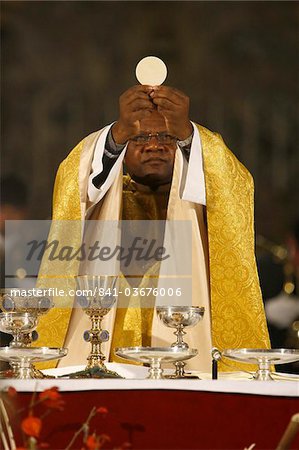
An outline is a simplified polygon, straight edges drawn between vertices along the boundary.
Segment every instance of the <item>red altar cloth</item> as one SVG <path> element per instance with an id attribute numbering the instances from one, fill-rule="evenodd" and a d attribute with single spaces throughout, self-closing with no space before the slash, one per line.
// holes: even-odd
<path id="1" fill-rule="evenodd" d="M 66 403 L 64 412 L 54 412 L 45 419 L 42 433 L 43 441 L 49 442 L 51 450 L 56 450 L 65 448 L 75 432 L 85 420 L 92 406 L 105 406 L 109 411 L 106 418 L 97 417 L 93 420 L 91 429 L 96 428 L 98 433 L 102 432 L 109 435 L 112 440 L 106 448 L 116 448 L 129 439 L 128 432 L 121 424 L 139 425 L 139 429 L 144 427 L 144 431 L 134 431 L 132 437 L 133 449 L 243 449 L 256 442 L 256 450 L 275 449 L 292 415 L 299 411 L 298 398 L 244 394 L 194 391 L 172 390 L 98 390 L 96 391 L 61 392 Z M 28 405 L 32 394 L 27 392 L 18 394 L 19 406 Z M 292 449 L 299 448 L 299 435 L 292 445 Z M 79 440 L 76 449 L 82 449 Z"/>

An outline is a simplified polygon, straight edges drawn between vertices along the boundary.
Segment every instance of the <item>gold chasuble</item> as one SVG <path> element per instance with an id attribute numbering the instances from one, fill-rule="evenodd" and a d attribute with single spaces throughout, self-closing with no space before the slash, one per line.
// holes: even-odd
<path id="1" fill-rule="evenodd" d="M 231 348 L 269 348 L 269 339 L 257 273 L 254 250 L 253 205 L 253 181 L 250 174 L 225 145 L 221 137 L 201 126 L 197 126 L 200 134 L 205 178 L 206 198 L 207 230 L 204 224 L 202 206 L 180 199 L 178 186 L 176 181 L 180 158 L 177 152 L 172 185 L 167 208 L 168 192 L 146 193 L 126 177 L 124 182 L 121 174 L 117 177 L 101 202 L 97 218 L 101 220 L 138 219 L 181 219 L 193 221 L 192 268 L 192 283 L 201 289 L 192 289 L 192 304 L 206 307 L 204 321 L 188 331 L 187 337 L 205 328 L 205 333 L 190 343 L 199 348 L 200 358 L 206 359 L 204 366 L 197 365 L 199 370 L 209 371 L 211 345 L 221 350 Z M 84 138 L 62 163 L 58 171 L 54 189 L 53 212 L 53 225 L 49 237 L 59 237 L 54 221 L 83 221 L 88 207 L 87 187 L 95 146 L 102 130 Z M 90 346 L 83 342 L 82 330 L 88 329 L 88 321 L 77 307 L 72 312 L 73 298 L 55 299 L 56 306 L 46 315 L 41 317 L 38 328 L 40 338 L 33 345 L 56 347 L 84 347 L 87 356 Z M 102 324 L 112 332 L 111 347 L 106 347 L 106 355 L 112 354 L 113 347 L 124 343 L 122 333 L 127 321 L 132 321 L 135 314 L 136 324 L 131 324 L 131 328 L 136 330 L 135 339 L 138 344 L 125 341 L 127 345 L 170 345 L 174 340 L 171 330 L 157 325 L 151 307 L 146 310 L 135 308 L 133 315 L 129 308 L 118 309 L 105 316 L 110 324 Z M 40 270 L 40 284 L 62 287 L 67 290 L 75 287 L 74 277 L 79 271 L 79 262 L 73 259 L 62 272 L 53 271 L 51 262 L 47 262 L 47 251 Z M 79 248 L 81 236 L 80 226 L 74 224 L 74 231 L 68 234 L 68 245 Z M 236 369 L 253 368 L 242 364 L 231 363 Z M 84 359 L 78 349 L 78 364 L 85 364 Z M 232 370 L 226 366 L 220 363 L 220 370 Z M 54 367 L 49 362 L 42 367 Z M 70 359 L 66 364 L 75 364 Z M 134 208 L 130 206 L 134 197 Z M 202 253 L 197 260 L 197 253 Z M 147 201 L 149 206 L 144 208 Z"/>

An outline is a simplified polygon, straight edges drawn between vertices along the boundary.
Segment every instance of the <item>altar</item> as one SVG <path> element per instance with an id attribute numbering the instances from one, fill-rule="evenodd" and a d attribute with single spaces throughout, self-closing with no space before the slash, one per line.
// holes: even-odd
<path id="1" fill-rule="evenodd" d="M 45 419 L 44 439 L 50 446 L 51 450 L 65 449 L 75 432 L 84 422 L 90 411 L 94 407 L 107 409 L 107 413 L 104 418 L 99 418 L 94 425 L 112 439 L 103 448 L 121 448 L 122 443 L 126 442 L 127 448 L 142 449 L 242 449 L 256 443 L 255 449 L 275 449 L 292 416 L 299 412 L 299 384 L 297 379 L 259 382 L 248 379 L 250 375 L 243 373 L 219 373 L 219 380 L 211 380 L 209 374 L 197 374 L 202 379 L 173 380 L 169 379 L 155 380 L 146 380 L 147 368 L 133 365 L 108 363 L 111 369 L 118 371 L 125 379 L 55 379 L 23 380 L 9 379 L 0 381 L 2 391 L 13 386 L 17 391 L 16 401 L 20 409 L 29 404 L 33 391 L 40 392 L 56 385 L 65 402 L 64 411 L 56 411 Z M 52 369 L 44 372 L 54 375 L 62 375 L 81 368 L 74 367 L 61 369 Z M 290 447 L 296 449 L 299 445 L 299 435 Z M 82 448 L 79 443 L 71 449 Z"/>
<path id="2" fill-rule="evenodd" d="M 184 362 L 197 355 L 198 349 L 189 347 L 184 340 L 184 328 L 194 327 L 203 317 L 204 307 L 164 306 L 157 308 L 158 319 L 167 327 L 175 329 L 176 341 L 171 347 L 135 347 L 115 348 L 115 354 L 136 364 L 107 363 L 103 366 L 104 355 L 101 351 L 101 345 L 109 340 L 109 333 L 101 327 L 102 316 L 108 313 L 115 299 L 102 294 L 83 299 L 82 308 L 90 318 L 92 329 L 85 331 L 84 336 L 91 345 L 91 350 L 87 358 L 87 365 L 73 366 L 68 361 L 54 369 L 38 370 L 35 363 L 59 359 L 66 355 L 68 348 L 34 347 L 28 346 L 27 335 L 35 330 L 38 317 L 48 311 L 52 305 L 48 297 L 41 300 L 37 297 L 38 306 L 28 312 L 21 297 L 3 296 L 1 330 L 13 334 L 14 339 L 9 347 L 1 347 L 0 359 L 11 362 L 11 372 L 2 374 L 0 381 L 0 411 L 3 417 L 0 432 L 4 450 L 39 450 L 43 448 L 54 450 L 88 450 L 111 449 L 115 450 L 136 449 L 144 450 L 185 449 L 278 449 L 299 448 L 299 437 L 297 431 L 299 427 L 299 375 L 275 373 L 273 363 L 297 361 L 299 357 L 297 349 L 228 349 L 221 352 L 215 347 L 212 352 L 212 364 L 207 365 L 207 372 L 196 370 Z M 291 420 L 296 414 L 296 423 L 292 424 L 292 438 L 289 445 L 278 446 Z M 73 350 L 77 360 L 85 361 L 79 341 L 75 338 Z M 230 360 L 253 364 L 238 373 Z M 219 372 L 216 376 L 219 359 L 230 372 Z M 96 282 L 111 282 L 111 277 L 97 277 Z M 82 275 L 81 282 L 94 282 L 94 277 L 86 278 Z M 248 371 L 254 364 L 258 370 L 252 372 Z M 217 379 L 211 379 L 211 371 Z"/>

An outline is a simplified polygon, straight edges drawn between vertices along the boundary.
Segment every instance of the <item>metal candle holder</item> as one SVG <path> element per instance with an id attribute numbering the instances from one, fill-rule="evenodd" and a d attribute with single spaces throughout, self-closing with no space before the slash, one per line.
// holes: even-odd
<path id="1" fill-rule="evenodd" d="M 91 351 L 87 359 L 87 365 L 85 371 L 78 373 L 78 377 L 88 378 L 91 377 L 112 377 L 110 378 L 120 377 L 117 373 L 108 370 L 104 363 L 105 357 L 102 351 L 102 343 L 109 341 L 109 330 L 102 330 L 102 320 L 109 312 L 115 304 L 117 295 L 116 289 L 117 276 L 102 275 L 98 276 L 88 275 L 75 276 L 78 289 L 86 295 L 77 297 L 77 301 L 84 311 L 89 317 L 91 321 L 91 329 L 85 331 L 83 337 L 85 341 L 90 342 L 91 346 Z M 75 377 L 76 373 L 71 376 Z"/>
<path id="2" fill-rule="evenodd" d="M 160 306 L 156 308 L 159 319 L 168 327 L 177 329 L 174 333 L 177 338 L 175 342 L 170 347 L 176 347 L 180 349 L 188 349 L 189 345 L 184 341 L 184 336 L 186 333 L 183 329 L 193 327 L 203 318 L 204 312 L 204 307 L 191 306 Z M 182 378 L 186 377 L 184 368 L 186 363 L 183 361 L 178 361 L 174 363 L 176 369 L 175 374 L 170 377 L 173 378 Z"/>

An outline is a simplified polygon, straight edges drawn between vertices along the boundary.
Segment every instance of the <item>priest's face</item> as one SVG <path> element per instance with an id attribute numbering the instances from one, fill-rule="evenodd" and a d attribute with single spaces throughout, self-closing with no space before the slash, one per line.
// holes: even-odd
<path id="1" fill-rule="evenodd" d="M 129 175 L 137 182 L 154 188 L 171 182 L 173 170 L 176 147 L 176 139 L 168 133 L 164 117 L 157 112 L 153 112 L 149 117 L 140 121 L 140 132 L 129 142 L 125 157 L 125 162 Z"/>

